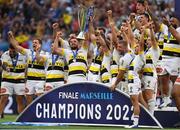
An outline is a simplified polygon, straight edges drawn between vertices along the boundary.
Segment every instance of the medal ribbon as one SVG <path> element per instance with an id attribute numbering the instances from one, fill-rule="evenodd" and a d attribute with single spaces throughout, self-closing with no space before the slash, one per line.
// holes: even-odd
<path id="1" fill-rule="evenodd" d="M 55 63 L 59 57 L 59 55 L 56 55 L 52 54 L 52 66 L 56 65 L 55 64 Z"/>
<path id="2" fill-rule="evenodd" d="M 19 55 L 18 52 L 15 58 L 15 60 L 12 58 L 11 57 L 13 68 L 13 70 L 15 70 L 15 66 L 16 67 Z"/>

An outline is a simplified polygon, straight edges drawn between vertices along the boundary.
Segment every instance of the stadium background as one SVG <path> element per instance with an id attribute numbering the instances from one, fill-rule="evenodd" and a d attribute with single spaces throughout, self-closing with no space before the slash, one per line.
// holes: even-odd
<path id="1" fill-rule="evenodd" d="M 61 29 L 64 33 L 65 39 L 71 32 L 78 34 L 79 30 L 77 15 L 78 10 L 78 6 L 79 0 L 0 0 L 0 55 L 7 50 L 9 45 L 7 37 L 7 33 L 10 29 L 15 33 L 16 39 L 23 47 L 28 48 L 32 48 L 32 37 L 38 37 L 43 40 L 43 44 L 42 49 L 45 51 L 50 51 L 50 46 L 52 42 L 52 29 L 51 27 L 52 23 L 57 22 L 60 24 Z M 96 13 L 95 26 L 103 26 L 108 27 L 106 12 L 108 9 L 112 9 L 113 13 L 117 26 L 120 26 L 122 21 L 131 13 L 129 12 L 135 12 L 136 0 L 95 0 L 95 7 L 98 9 Z M 180 0 L 149 0 L 150 6 L 152 11 L 161 19 L 164 15 L 168 17 L 172 15 L 175 12 L 180 18 L 180 8 L 177 6 L 180 5 Z M 10 120 L 15 119 L 15 117 L 9 117 L 5 120 Z M 15 106 L 14 104 L 11 109 L 16 113 Z M 14 103 L 13 98 L 9 99 Z"/>

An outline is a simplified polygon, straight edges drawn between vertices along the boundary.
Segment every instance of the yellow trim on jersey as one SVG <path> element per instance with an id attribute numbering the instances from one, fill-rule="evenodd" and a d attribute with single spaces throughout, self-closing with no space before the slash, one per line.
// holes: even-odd
<path id="1" fill-rule="evenodd" d="M 25 69 L 27 66 L 27 64 L 20 64 L 16 65 L 15 69 Z M 14 68 L 12 64 L 8 64 L 8 62 L 3 62 L 7 65 L 8 65 L 9 68 Z"/>
<path id="2" fill-rule="evenodd" d="M 149 72 L 153 73 L 154 72 L 152 68 L 143 68 L 143 72 Z"/>
<path id="3" fill-rule="evenodd" d="M 163 45 L 164 43 L 164 38 L 163 41 L 158 41 L 158 45 Z"/>
<path id="4" fill-rule="evenodd" d="M 36 77 L 45 77 L 47 75 L 45 73 L 35 72 L 29 72 L 28 71 L 27 76 Z"/>
<path id="5" fill-rule="evenodd" d="M 82 66 L 69 66 L 69 72 L 73 71 L 82 70 L 85 72 L 88 70 L 84 67 Z"/>
<path id="6" fill-rule="evenodd" d="M 160 30 L 158 31 L 163 32 L 163 28 L 164 30 L 163 25 L 161 22 L 160 26 Z"/>
<path id="7" fill-rule="evenodd" d="M 25 76 L 19 76 L 21 75 L 14 76 L 16 75 L 11 76 L 13 75 L 3 73 L 2 78 L 11 79 L 15 79 L 13 80 L 20 79 L 25 79 Z"/>
<path id="8" fill-rule="evenodd" d="M 48 74 L 46 77 L 46 79 L 59 78 L 64 78 L 64 75 L 60 74 Z"/>
<path id="9" fill-rule="evenodd" d="M 119 73 L 118 72 L 118 68 L 112 68 L 111 70 L 111 74 Z"/>
<path id="10" fill-rule="evenodd" d="M 90 66 L 89 70 L 93 71 L 97 71 L 95 72 L 100 71 L 100 66 L 99 68 L 95 66 Z"/>
<path id="11" fill-rule="evenodd" d="M 166 46 L 162 49 L 165 51 L 173 52 L 180 53 L 180 48 L 167 47 Z"/>
<path id="12" fill-rule="evenodd" d="M 102 81 L 110 80 L 110 75 L 104 75 L 106 76 L 102 76 Z"/>
<path id="13" fill-rule="evenodd" d="M 65 56 L 65 50 L 66 49 L 62 48 L 61 49 L 60 55 Z"/>
<path id="14" fill-rule="evenodd" d="M 124 70 L 125 72 L 126 68 L 120 67 L 119 67 L 119 70 Z"/>
<path id="15" fill-rule="evenodd" d="M 140 55 L 144 54 L 144 51 L 141 51 L 137 53 Z"/>
<path id="16" fill-rule="evenodd" d="M 33 63 L 33 65 L 35 65 L 44 66 L 44 64 L 45 63 L 39 62 L 35 60 Z M 29 59 L 28 62 L 28 64 L 32 64 L 32 60 Z"/>
<path id="17" fill-rule="evenodd" d="M 164 39 L 167 40 L 168 40 L 168 35 L 164 35 Z"/>
<path id="18" fill-rule="evenodd" d="M 24 55 L 26 54 L 26 50 L 23 48 L 20 53 Z"/>
<path id="19" fill-rule="evenodd" d="M 130 80 L 134 79 L 134 76 L 132 74 L 128 74 L 128 80 Z"/>

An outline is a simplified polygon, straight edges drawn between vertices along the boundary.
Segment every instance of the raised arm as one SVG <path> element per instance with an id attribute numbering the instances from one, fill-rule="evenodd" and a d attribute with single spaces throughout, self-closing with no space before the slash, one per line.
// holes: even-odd
<path id="1" fill-rule="evenodd" d="M 136 43 L 136 41 L 134 35 L 132 31 L 131 24 L 130 25 L 131 21 L 127 21 L 128 32 L 128 36 L 129 42 L 127 43 L 129 43 L 131 48 L 134 48 Z"/>
<path id="2" fill-rule="evenodd" d="M 22 53 L 23 55 L 27 52 L 25 52 L 23 47 L 21 47 L 14 37 L 13 32 L 11 31 L 8 32 L 8 37 L 11 45 L 15 48 L 16 51 Z"/>
<path id="3" fill-rule="evenodd" d="M 141 30 L 141 34 L 139 43 L 140 45 L 140 49 L 139 50 L 140 52 L 139 53 L 144 51 L 144 46 L 145 42 L 144 39 L 145 31 L 145 27 L 143 25 L 140 30 Z"/>
<path id="4" fill-rule="evenodd" d="M 60 30 L 59 25 L 58 23 L 54 23 L 52 26 L 53 30 L 53 38 L 55 39 L 57 32 Z"/>
<path id="5" fill-rule="evenodd" d="M 151 22 L 149 26 L 150 30 L 150 36 L 152 44 L 152 47 L 156 49 L 157 49 L 158 45 L 158 43 L 155 38 L 155 33 L 154 32 L 152 23 Z"/>
<path id="6" fill-rule="evenodd" d="M 53 37 L 55 40 L 57 32 L 61 32 L 60 35 L 59 39 L 57 40 L 60 41 L 61 45 L 63 48 L 67 48 L 67 45 L 65 45 L 65 41 L 66 42 L 62 37 L 62 33 L 59 27 L 59 24 L 58 23 L 54 23 L 52 26 L 53 30 Z"/>
<path id="7" fill-rule="evenodd" d="M 155 25 L 155 32 L 159 32 L 160 28 L 160 24 L 158 18 L 154 15 L 150 9 L 148 2 L 149 1 L 145 1 L 145 7 L 147 11 Z"/>
<path id="8" fill-rule="evenodd" d="M 112 38 L 113 44 L 116 48 L 117 45 L 117 41 L 118 42 L 116 30 L 114 22 L 112 16 L 112 11 L 110 10 L 107 11 L 108 21 L 111 28 Z"/>
<path id="9" fill-rule="evenodd" d="M 180 33 L 171 25 L 170 21 L 168 21 L 166 17 L 163 18 L 163 22 L 166 26 L 167 24 L 168 29 L 178 42 L 180 43 Z"/>
<path id="10" fill-rule="evenodd" d="M 53 45 L 52 52 L 59 55 L 64 55 L 64 49 L 63 48 L 59 48 L 58 44 L 60 36 L 61 36 L 61 32 L 57 32 L 56 37 L 55 37 Z"/>
<path id="11" fill-rule="evenodd" d="M 104 34 L 100 34 L 97 36 L 100 42 L 100 45 L 103 47 L 105 54 L 110 54 L 110 48 L 108 48 L 106 43 L 105 38 L 106 37 L 102 36 Z"/>

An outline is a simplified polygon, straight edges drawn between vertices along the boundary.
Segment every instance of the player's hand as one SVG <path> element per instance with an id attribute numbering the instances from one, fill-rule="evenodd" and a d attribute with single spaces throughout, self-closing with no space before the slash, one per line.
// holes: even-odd
<path id="1" fill-rule="evenodd" d="M 8 31 L 8 37 L 10 38 L 14 38 L 13 33 L 12 31 Z"/>
<path id="2" fill-rule="evenodd" d="M 144 2 L 145 9 L 148 11 L 150 9 L 149 6 L 148 1 L 146 0 Z"/>
<path id="3" fill-rule="evenodd" d="M 112 15 L 112 10 L 108 10 L 107 13 L 108 17 L 111 17 Z"/>
<path id="4" fill-rule="evenodd" d="M 58 29 L 59 28 L 59 24 L 58 23 L 54 23 L 52 26 L 53 29 Z"/>
<path id="5" fill-rule="evenodd" d="M 110 88 L 111 91 L 115 91 L 116 85 L 114 83 Z"/>
<path id="6" fill-rule="evenodd" d="M 60 39 L 58 38 L 62 37 L 62 32 L 60 31 L 58 31 L 56 35 L 56 38 Z"/>

